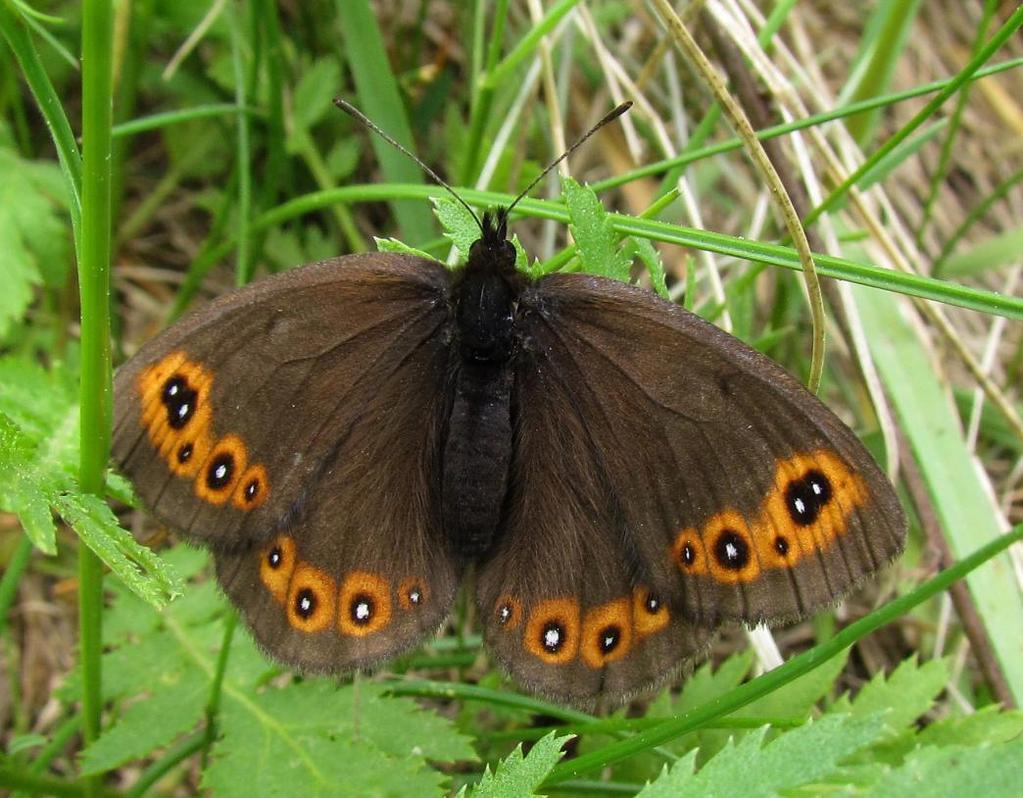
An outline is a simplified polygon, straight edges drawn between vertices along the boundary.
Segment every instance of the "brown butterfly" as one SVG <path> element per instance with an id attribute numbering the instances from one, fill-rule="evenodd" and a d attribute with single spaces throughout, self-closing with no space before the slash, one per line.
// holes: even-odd
<path id="1" fill-rule="evenodd" d="M 711 632 L 724 621 L 777 622 L 800 618 L 830 604 L 899 554 L 906 521 L 892 486 L 850 429 L 778 365 L 706 321 L 642 288 L 586 274 L 556 274 L 532 281 L 515 269 L 515 252 L 506 235 L 507 211 L 485 216 L 466 266 L 454 274 L 439 263 L 407 254 L 350 255 L 298 268 L 236 290 L 169 328 L 142 348 L 116 374 L 113 455 L 156 517 L 213 551 L 219 581 L 269 656 L 306 671 L 337 672 L 376 665 L 423 642 L 446 620 L 467 567 L 476 568 L 476 601 L 488 649 L 527 690 L 570 703 L 614 703 L 665 680 L 702 651 Z"/>

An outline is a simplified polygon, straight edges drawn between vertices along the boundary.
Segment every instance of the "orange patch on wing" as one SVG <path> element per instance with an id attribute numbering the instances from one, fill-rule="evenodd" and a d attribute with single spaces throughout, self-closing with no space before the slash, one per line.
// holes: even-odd
<path id="1" fill-rule="evenodd" d="M 218 441 L 210 451 L 194 481 L 196 495 L 211 504 L 220 505 L 227 502 L 240 482 L 240 477 L 245 471 L 247 463 L 247 451 L 244 443 L 237 435 L 228 435 Z"/>
<path id="2" fill-rule="evenodd" d="M 519 600 L 509 595 L 503 595 L 495 602 L 494 611 L 494 617 L 499 626 L 506 631 L 515 629 L 521 621 L 522 615 L 522 605 Z"/>
<path id="3" fill-rule="evenodd" d="M 312 633 L 322 631 L 331 625 L 335 616 L 336 586 L 332 577 L 324 571 L 306 563 L 298 563 L 295 567 L 290 582 L 287 597 L 287 618 L 292 627 L 300 631 Z"/>
<path id="4" fill-rule="evenodd" d="M 295 544 L 291 538 L 284 536 L 280 536 L 268 547 L 260 553 L 260 579 L 278 602 L 283 604 L 287 599 L 290 580 L 295 567 L 296 555 Z"/>
<path id="5" fill-rule="evenodd" d="M 241 510 L 252 510 L 262 505 L 266 500 L 269 494 L 269 488 L 266 470 L 262 465 L 256 464 L 248 467 L 241 475 L 231 497 L 232 505 Z"/>
<path id="6" fill-rule="evenodd" d="M 385 628 L 390 623 L 392 610 L 389 582 L 376 574 L 364 571 L 352 571 L 344 578 L 340 589 L 338 619 L 339 629 L 343 634 L 360 637 L 365 636 Z"/>
<path id="7" fill-rule="evenodd" d="M 578 602 L 569 598 L 543 600 L 531 610 L 524 630 L 523 645 L 527 651 L 548 664 L 561 665 L 573 661 L 580 645 L 580 611 Z"/>
<path id="8" fill-rule="evenodd" d="M 633 623 L 637 637 L 642 638 L 661 631 L 666 628 L 670 620 L 670 615 L 666 604 L 645 587 L 639 587 L 634 590 L 632 600 Z"/>
<path id="9" fill-rule="evenodd" d="M 729 584 L 750 581 L 758 577 L 760 573 L 760 561 L 755 548 L 754 535 L 745 517 L 736 511 L 727 510 L 711 517 L 703 526 L 703 539 L 706 545 L 708 569 L 711 576 L 718 582 Z"/>
<path id="10" fill-rule="evenodd" d="M 397 591 L 399 606 L 404 610 L 408 610 L 417 609 L 423 606 L 428 600 L 430 593 L 429 589 L 425 581 L 417 577 L 407 577 L 399 583 Z"/>
<path id="11" fill-rule="evenodd" d="M 195 473 L 202 461 L 209 443 L 209 427 L 212 415 L 209 399 L 213 376 L 201 366 L 188 360 L 184 352 L 174 351 L 144 370 L 139 376 L 137 384 L 141 407 L 140 418 L 152 444 L 173 472 L 182 476 L 190 477 Z"/>
<path id="12" fill-rule="evenodd" d="M 836 454 L 827 450 L 817 450 L 806 454 L 798 454 L 777 463 L 774 485 L 765 501 L 759 524 L 763 531 L 762 540 L 758 541 L 763 561 L 773 567 L 792 567 L 804 557 L 829 548 L 838 537 L 846 533 L 850 514 L 854 508 L 863 505 L 868 499 L 866 484 Z"/>
<path id="13" fill-rule="evenodd" d="M 708 573 L 707 555 L 701 538 L 696 529 L 690 527 L 682 530 L 676 537 L 671 548 L 671 559 L 675 566 L 684 573 L 704 574 Z"/>
<path id="14" fill-rule="evenodd" d="M 586 612 L 583 620 L 580 647 L 581 656 L 586 665 L 594 669 L 602 667 L 607 663 L 617 661 L 626 655 L 631 647 L 633 634 L 631 601 L 627 596 L 592 608 Z"/>

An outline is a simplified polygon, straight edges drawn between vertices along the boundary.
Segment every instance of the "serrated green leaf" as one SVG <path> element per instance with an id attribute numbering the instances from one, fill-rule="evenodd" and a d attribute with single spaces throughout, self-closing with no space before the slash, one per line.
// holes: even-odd
<path id="1" fill-rule="evenodd" d="M 571 735 L 558 737 L 552 732 L 537 742 L 530 751 L 528 755 L 524 756 L 520 745 L 507 757 L 499 763 L 494 771 L 487 768 L 480 782 L 467 792 L 465 787 L 459 794 L 459 798 L 466 795 L 470 798 L 523 798 L 540 795 L 535 791 L 563 756 L 562 746 L 570 739 Z"/>
<path id="2" fill-rule="evenodd" d="M 433 199 L 434 213 L 442 226 L 444 234 L 458 250 L 463 260 L 467 259 L 472 245 L 480 238 L 480 229 L 476 220 L 468 210 L 455 200 L 446 198 Z"/>
<path id="3" fill-rule="evenodd" d="M 886 721 L 890 729 L 898 730 L 908 726 L 930 710 L 936 697 L 942 692 L 949 677 L 949 665 L 946 659 L 930 660 L 920 666 L 914 656 L 899 664 L 897 669 L 886 678 L 884 673 L 878 674 L 862 688 L 851 703 L 845 695 L 834 704 L 833 712 L 850 712 L 857 715 L 867 715 L 887 709 Z"/>
<path id="4" fill-rule="evenodd" d="M 917 742 L 921 745 L 951 746 L 949 745 L 976 746 L 988 743 L 1003 743 L 1023 734 L 1023 713 L 1019 710 L 1009 710 L 1003 711 L 997 706 L 991 705 L 971 714 L 944 718 L 927 725 L 917 736 Z"/>
<path id="5" fill-rule="evenodd" d="M 819 701 L 830 693 L 848 658 L 848 649 L 840 655 L 833 658 L 813 670 L 773 691 L 739 710 L 733 717 L 772 717 L 805 718 Z"/>
<path id="6" fill-rule="evenodd" d="M 34 460 L 36 455 L 34 444 L 14 423 L 6 414 L 0 411 L 0 509 L 17 515 L 26 534 L 35 546 L 45 553 L 56 554 L 56 527 L 53 521 L 47 495 L 39 490 L 35 483 L 36 471 Z"/>
<path id="7" fill-rule="evenodd" d="M 392 238 L 382 239 L 384 238 L 373 237 L 378 251 L 411 255 L 427 259 L 436 261 L 436 258 L 423 251 L 410 246 L 396 239 Z"/>
<path id="8" fill-rule="evenodd" d="M 180 670 L 169 675 L 168 679 L 150 685 L 152 695 L 131 705 L 106 732 L 84 750 L 81 771 L 86 775 L 107 772 L 171 743 L 177 736 L 195 727 L 197 719 L 201 717 L 208 697 L 208 686 L 199 680 L 186 679 Z"/>
<path id="9" fill-rule="evenodd" d="M 93 495 L 69 492 L 63 492 L 51 499 L 53 506 L 87 546 L 134 592 L 146 601 L 156 607 L 164 606 L 182 592 L 182 583 L 176 573 L 153 551 L 135 541 L 131 534 L 120 526 L 116 517 L 103 500 Z"/>
<path id="10" fill-rule="evenodd" d="M 880 798 L 959 798 L 965 796 L 982 796 L 986 798 L 1018 798 L 1023 784 L 1023 737 L 1016 737 L 1008 742 L 971 748 L 951 747 L 922 747 L 910 754 L 902 765 L 889 771 L 870 789 L 858 794 Z"/>
<path id="11" fill-rule="evenodd" d="M 658 251 L 648 239 L 635 237 L 631 239 L 630 247 L 646 268 L 651 280 L 654 291 L 663 299 L 669 298 L 663 264 Z"/>
<path id="12" fill-rule="evenodd" d="M 584 271 L 628 283 L 630 276 L 631 262 L 618 247 L 618 237 L 607 214 L 596 195 L 591 189 L 569 178 L 565 178 L 562 182 L 564 196 L 570 219 L 570 224 Z"/>
<path id="13" fill-rule="evenodd" d="M 648 782 L 644 788 L 637 793 L 636 798 L 679 798 L 685 785 L 688 784 L 694 772 L 697 753 L 694 749 L 674 763 L 669 770 L 666 766 L 659 777 L 652 782 Z"/>
<path id="14" fill-rule="evenodd" d="M 70 245 L 65 214 L 66 193 L 60 180 L 54 182 L 52 173 L 61 176 L 57 165 L 50 163 L 37 164 L 23 159 L 10 149 L 0 147 L 0 291 L 0 340 L 6 335 L 12 323 L 22 318 L 33 298 L 35 287 L 44 283 L 54 286 L 62 283 L 70 263 Z"/>
<path id="15" fill-rule="evenodd" d="M 870 715 L 829 715 L 780 735 L 763 746 L 767 727 L 742 737 L 738 742 L 729 744 L 694 774 L 686 775 L 669 774 L 677 794 L 698 795 L 704 798 L 739 796 L 746 798 L 773 798 L 782 792 L 815 782 L 836 771 L 844 758 L 869 745 L 882 733 L 885 727 L 883 714 L 875 713 Z"/>
<path id="16" fill-rule="evenodd" d="M 356 796 L 441 795 L 444 776 L 427 765 L 426 759 L 440 762 L 476 758 L 468 740 L 460 735 L 448 721 L 408 700 L 385 695 L 382 686 L 366 683 L 339 688 L 323 680 L 313 680 L 255 694 L 226 689 L 219 727 L 223 735 L 216 745 L 202 783 L 219 796 L 249 796 L 254 783 L 264 795 Z"/>
<path id="17" fill-rule="evenodd" d="M 341 74 L 339 64 L 334 56 L 317 59 L 300 79 L 294 91 L 292 122 L 295 128 L 306 132 L 318 122 L 332 106 L 332 101 L 336 91 L 341 84 Z"/>

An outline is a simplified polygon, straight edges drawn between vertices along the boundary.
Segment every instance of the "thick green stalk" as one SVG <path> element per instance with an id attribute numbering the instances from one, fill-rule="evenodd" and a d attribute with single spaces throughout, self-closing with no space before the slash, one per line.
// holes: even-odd
<path id="1" fill-rule="evenodd" d="M 82 490 L 104 496 L 105 473 L 109 454 L 111 414 L 110 294 L 109 289 L 111 176 L 112 78 L 112 7 L 109 0 L 85 0 L 83 7 L 82 58 L 82 242 L 79 264 L 81 311 L 81 443 L 80 482 Z M 83 735 L 87 744 L 98 738 L 100 729 L 101 682 L 102 565 L 97 556 L 83 544 L 79 546 L 79 653 L 82 679 Z M 96 794 L 100 786 L 99 776 L 83 781 L 86 795 Z"/>

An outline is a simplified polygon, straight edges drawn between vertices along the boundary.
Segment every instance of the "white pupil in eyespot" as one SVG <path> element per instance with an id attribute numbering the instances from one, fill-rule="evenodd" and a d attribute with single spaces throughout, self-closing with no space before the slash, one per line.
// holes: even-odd
<path id="1" fill-rule="evenodd" d="M 306 596 L 302 596 L 300 599 L 300 608 L 302 612 L 308 612 L 311 608 L 311 601 L 310 597 Z"/>
<path id="2" fill-rule="evenodd" d="M 554 627 L 545 631 L 544 638 L 544 643 L 547 648 L 556 648 L 560 641 L 560 631 Z"/>
<path id="3" fill-rule="evenodd" d="M 793 503 L 795 511 L 799 514 L 804 514 L 806 510 L 805 504 L 801 498 L 796 498 Z M 819 488 L 815 484 L 815 492 L 819 492 Z"/>
<path id="4" fill-rule="evenodd" d="M 367 602 L 358 602 L 355 608 L 355 618 L 358 620 L 363 621 L 368 619 L 370 614 L 370 608 Z"/>
<path id="5" fill-rule="evenodd" d="M 738 558 L 739 554 L 738 550 L 735 545 L 731 542 L 727 542 L 725 546 L 725 550 L 727 559 L 734 560 Z"/>
<path id="6" fill-rule="evenodd" d="M 221 464 L 216 467 L 214 474 L 217 480 L 224 479 L 227 474 L 227 467 L 225 464 Z"/>
<path id="7" fill-rule="evenodd" d="M 179 408 L 177 412 L 179 418 L 183 418 L 187 416 L 190 411 L 190 405 L 187 403 L 183 403 Z"/>
<path id="8" fill-rule="evenodd" d="M 421 592 L 417 589 L 412 589 L 409 594 L 409 601 L 413 604 L 418 604 L 421 599 Z"/>

